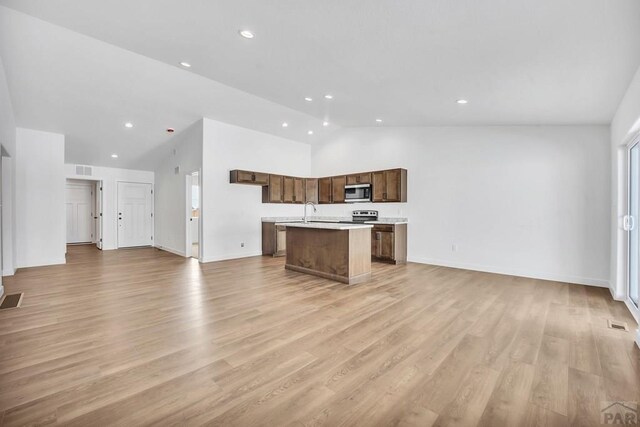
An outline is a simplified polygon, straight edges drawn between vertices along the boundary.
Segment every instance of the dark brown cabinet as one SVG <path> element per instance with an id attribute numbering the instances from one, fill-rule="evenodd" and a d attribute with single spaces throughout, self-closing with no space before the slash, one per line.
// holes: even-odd
<path id="1" fill-rule="evenodd" d="M 332 183 L 331 188 L 332 186 L 332 203 L 345 203 L 345 190 L 344 188 L 346 184 L 346 176 L 337 176 L 331 178 Z"/>
<path id="2" fill-rule="evenodd" d="M 283 177 L 279 175 L 269 175 L 269 181 L 268 185 L 262 188 L 262 203 L 283 203 Z"/>
<path id="3" fill-rule="evenodd" d="M 377 171 L 372 173 L 372 178 L 373 202 L 407 202 L 407 171 L 404 169 L 393 169 L 391 170 Z"/>
<path id="4" fill-rule="evenodd" d="M 407 245 L 407 224 L 396 224 L 394 225 L 374 225 L 371 232 L 371 252 L 372 260 L 397 264 L 398 263 L 406 263 Z"/>
<path id="5" fill-rule="evenodd" d="M 300 204 L 305 203 L 305 184 L 304 179 L 300 178 L 295 178 L 293 179 L 294 187 L 293 185 L 294 191 L 293 203 Z"/>
<path id="6" fill-rule="evenodd" d="M 365 173 L 361 173 L 349 175 L 346 178 L 346 184 L 350 185 L 357 184 L 364 184 L 371 183 L 371 174 L 372 173 L 369 172 Z"/>
<path id="7" fill-rule="evenodd" d="M 332 178 L 322 178 L 318 179 L 318 200 L 320 204 L 327 204 L 332 203 Z"/>
<path id="8" fill-rule="evenodd" d="M 283 203 L 293 203 L 295 199 L 294 188 L 294 177 L 282 176 L 283 183 L 282 190 L 282 199 Z"/>
<path id="9" fill-rule="evenodd" d="M 254 185 L 258 185 L 262 186 L 269 185 L 269 174 L 264 173 L 247 171 L 241 170 L 231 170 L 230 173 L 230 183 L 247 184 Z"/>
<path id="10" fill-rule="evenodd" d="M 309 201 L 322 204 L 345 203 L 344 185 L 363 184 L 372 184 L 372 202 L 407 202 L 407 169 L 398 169 L 359 173 L 341 176 L 318 178 L 303 178 L 240 170 L 230 170 L 230 183 L 237 184 L 257 185 L 262 186 L 262 203 L 294 203 L 301 204 Z"/>
<path id="11" fill-rule="evenodd" d="M 318 202 L 318 179 L 308 178 L 304 180 L 305 182 L 305 202 L 310 201 L 317 204 Z"/>
<path id="12" fill-rule="evenodd" d="M 262 222 L 262 255 L 283 256 L 286 254 L 286 227 L 272 222 Z"/>

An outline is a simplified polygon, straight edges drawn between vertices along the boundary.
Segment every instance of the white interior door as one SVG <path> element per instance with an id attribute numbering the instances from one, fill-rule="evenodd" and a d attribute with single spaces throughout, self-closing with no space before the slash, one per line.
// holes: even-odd
<path id="1" fill-rule="evenodd" d="M 97 181 L 96 183 L 95 192 L 96 196 L 95 201 L 96 206 L 94 215 L 96 222 L 95 226 L 96 232 L 96 236 L 95 241 L 98 249 L 102 249 L 103 225 L 103 181 Z"/>
<path id="2" fill-rule="evenodd" d="M 152 188 L 151 184 L 118 182 L 118 247 L 124 247 L 147 246 L 152 245 Z"/>
<path id="3" fill-rule="evenodd" d="M 637 310 L 640 305 L 639 291 L 640 273 L 640 142 L 629 147 L 628 158 L 629 160 L 628 165 L 629 169 L 628 174 L 628 213 L 625 219 L 625 228 L 628 232 L 628 265 L 627 288 L 627 299 L 632 305 Z"/>
<path id="4" fill-rule="evenodd" d="M 66 188 L 66 212 L 67 234 L 67 243 L 89 243 L 93 241 L 93 237 L 94 221 L 92 213 L 92 186 L 88 183 L 67 183 Z"/>

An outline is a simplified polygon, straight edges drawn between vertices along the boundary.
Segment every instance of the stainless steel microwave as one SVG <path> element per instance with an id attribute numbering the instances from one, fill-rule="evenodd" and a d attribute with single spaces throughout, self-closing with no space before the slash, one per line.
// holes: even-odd
<path id="1" fill-rule="evenodd" d="M 371 184 L 354 184 L 352 185 L 345 185 L 345 202 L 349 203 L 364 202 L 370 202 L 372 198 L 372 188 Z"/>

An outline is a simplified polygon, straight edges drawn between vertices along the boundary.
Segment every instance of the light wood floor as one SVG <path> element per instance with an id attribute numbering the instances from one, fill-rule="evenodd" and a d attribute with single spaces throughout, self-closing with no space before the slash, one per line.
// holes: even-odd
<path id="1" fill-rule="evenodd" d="M 622 303 L 612 301 L 607 289 L 603 289 L 415 264 L 396 266 L 374 263 L 372 282 L 350 286 L 284 270 L 282 258 L 259 257 L 203 265 L 153 248 L 100 252 L 91 246 L 69 247 L 68 265 L 23 270 L 5 281 L 7 292 L 25 291 L 22 309 L 0 312 L 0 417 L 4 425 L 57 424 L 84 426 L 121 425 L 340 425 L 480 425 L 484 426 L 599 425 L 602 400 L 640 401 L 640 354 L 631 334 L 606 328 L 606 319 L 615 318 L 636 326 Z"/>

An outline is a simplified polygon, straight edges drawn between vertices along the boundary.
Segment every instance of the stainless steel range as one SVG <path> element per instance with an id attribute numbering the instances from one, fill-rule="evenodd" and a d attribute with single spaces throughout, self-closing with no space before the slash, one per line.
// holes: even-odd
<path id="1" fill-rule="evenodd" d="M 374 210 L 353 210 L 352 213 L 352 222 L 357 223 L 361 223 L 371 221 L 377 221 L 378 217 L 378 211 Z"/>

